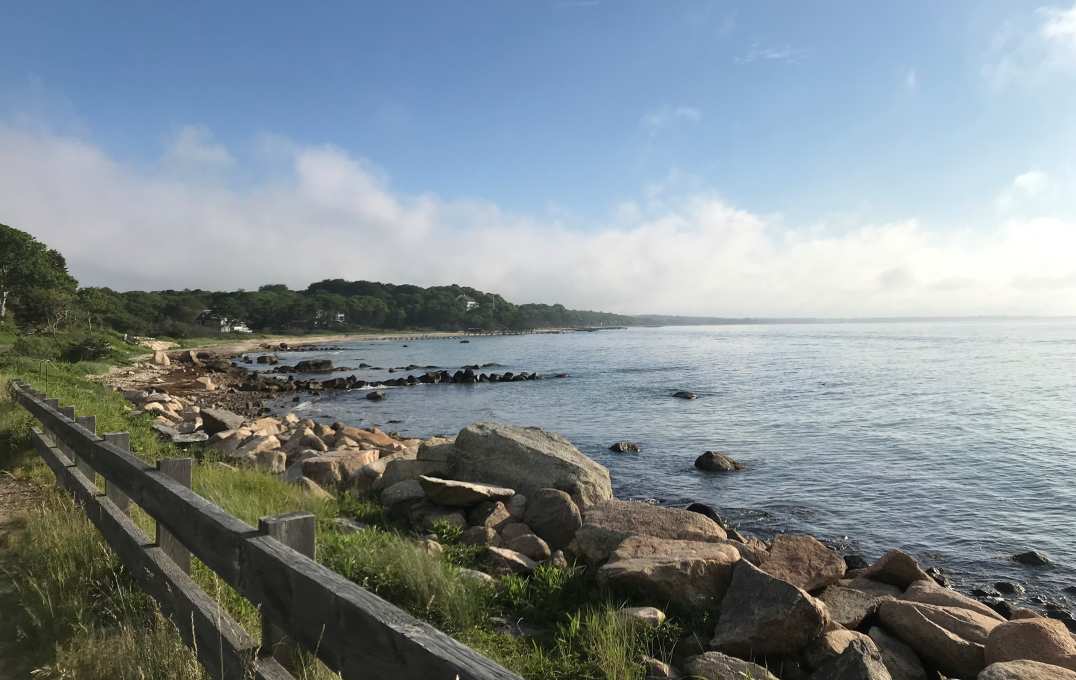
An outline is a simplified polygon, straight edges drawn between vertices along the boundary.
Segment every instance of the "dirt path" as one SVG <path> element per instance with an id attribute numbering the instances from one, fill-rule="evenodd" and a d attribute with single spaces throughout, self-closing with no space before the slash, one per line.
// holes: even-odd
<path id="1" fill-rule="evenodd" d="M 4 568 L 8 558 L 8 537 L 17 526 L 17 518 L 20 512 L 32 503 L 33 496 L 32 487 L 25 483 L 18 482 L 5 471 L 0 470 L 0 619 L 4 618 L 2 613 L 11 611 L 17 605 Z M 25 668 L 25 659 L 21 659 L 16 645 L 12 639 L 13 632 L 2 625 L 4 621 L 0 621 L 0 680 L 14 680 L 29 677 L 29 668 Z"/>

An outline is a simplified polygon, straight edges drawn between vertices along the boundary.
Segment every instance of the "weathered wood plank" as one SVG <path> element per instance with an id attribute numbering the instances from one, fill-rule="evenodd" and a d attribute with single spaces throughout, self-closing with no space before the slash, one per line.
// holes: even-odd
<path id="1" fill-rule="evenodd" d="M 282 515 L 260 518 L 259 523 L 259 531 L 312 560 L 315 556 L 316 544 L 316 517 L 310 512 L 295 512 Z M 298 657 L 296 645 L 290 639 L 284 630 L 277 626 L 263 612 L 262 619 L 262 653 L 269 653 L 287 668 L 295 670 Z"/>
<path id="2" fill-rule="evenodd" d="M 105 485 L 106 494 L 113 503 L 124 512 L 130 514 L 130 498 L 117 486 L 113 483 L 106 480 Z M 101 436 L 104 440 L 125 451 L 130 451 L 130 436 L 128 432 L 116 432 L 112 433 L 105 433 Z"/>
<path id="3" fill-rule="evenodd" d="M 52 447 L 35 431 L 33 435 L 35 448 L 49 466 L 67 476 L 67 485 L 92 522 L 141 588 L 157 601 L 163 611 L 172 619 L 185 643 L 195 651 L 210 677 L 225 680 L 236 678 L 254 678 L 258 680 L 295 680 L 274 658 L 258 659 L 259 645 L 158 547 L 151 542 L 125 513 L 97 490 L 73 463 L 65 466 L 63 453 Z"/>
<path id="4" fill-rule="evenodd" d="M 97 475 L 92 466 L 87 461 L 77 458 L 76 462 L 80 470 L 85 477 L 96 485 Z M 77 423 L 91 433 L 96 434 L 96 416 L 92 415 L 80 416 L 73 418 Z"/>
<path id="5" fill-rule="evenodd" d="M 189 574 L 191 569 L 191 553 L 161 522 L 156 521 L 156 542 L 161 548 L 183 572 Z M 191 488 L 193 479 L 193 458 L 177 458 L 175 459 L 164 459 L 157 461 L 156 469 L 187 488 Z"/>

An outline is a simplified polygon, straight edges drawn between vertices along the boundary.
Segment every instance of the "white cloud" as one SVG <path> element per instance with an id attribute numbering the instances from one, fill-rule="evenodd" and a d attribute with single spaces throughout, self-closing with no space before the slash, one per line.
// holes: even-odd
<path id="1" fill-rule="evenodd" d="M 165 155 L 165 162 L 173 165 L 186 167 L 196 170 L 211 168 L 216 169 L 226 168 L 232 166 L 235 160 L 226 147 L 213 141 L 212 133 L 206 127 L 188 125 L 181 128 L 170 142 Z"/>
<path id="2" fill-rule="evenodd" d="M 739 64 L 749 64 L 760 61 L 767 61 L 786 62 L 793 63 L 798 62 L 805 52 L 802 50 L 794 48 L 790 45 L 776 46 L 762 46 L 755 42 L 747 53 L 734 58 L 734 63 Z"/>
<path id="3" fill-rule="evenodd" d="M 770 316 L 968 314 L 1059 314 L 1076 312 L 1076 224 L 1053 218 L 1008 221 L 986 230 L 931 230 L 914 220 L 870 223 L 836 231 L 815 225 L 800 227 L 739 209 L 704 189 L 679 197 L 659 192 L 613 208 L 608 223 L 583 229 L 563 221 L 510 214 L 489 203 L 400 194 L 364 162 L 334 147 L 273 143 L 274 154 L 287 154 L 288 171 L 267 181 L 207 183 L 162 168 L 150 171 L 117 160 L 87 140 L 0 125 L 0 222 L 23 228 L 65 253 L 75 275 L 85 284 L 129 288 L 252 288 L 269 281 L 299 286 L 327 277 L 435 284 L 457 282 L 501 293 L 515 302 L 539 301 L 615 311 Z M 242 159 L 236 159 L 235 175 L 251 176 Z"/>
<path id="4" fill-rule="evenodd" d="M 996 205 L 1000 210 L 1007 211 L 1026 205 L 1044 197 L 1052 191 L 1053 181 L 1047 173 L 1040 170 L 1030 170 L 1017 176 L 1000 192 L 995 201 Z"/>
<path id="5" fill-rule="evenodd" d="M 1076 4 L 1069 8 L 1053 6 L 1039 7 L 1034 13 L 1013 18 L 1003 24 L 989 42 L 989 48 L 982 71 L 989 84 L 995 89 L 1001 90 L 1017 84 L 1041 84 L 1047 76 L 1058 74 L 1070 74 L 1076 71 Z"/>
<path id="6" fill-rule="evenodd" d="M 664 106 L 643 116 L 640 121 L 640 125 L 652 135 L 678 124 L 683 123 L 697 123 L 702 119 L 703 115 L 699 109 L 691 106 Z"/>
<path id="7" fill-rule="evenodd" d="M 1076 2 L 1072 7 L 1067 9 L 1051 7 L 1041 7 L 1038 11 L 1044 19 L 1039 32 L 1046 40 L 1070 49 L 1076 49 Z"/>

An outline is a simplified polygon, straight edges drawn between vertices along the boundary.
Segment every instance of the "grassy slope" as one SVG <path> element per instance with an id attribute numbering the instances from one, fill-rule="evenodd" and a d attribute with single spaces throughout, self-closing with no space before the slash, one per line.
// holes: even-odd
<path id="1" fill-rule="evenodd" d="M 250 523 L 266 515 L 305 509 L 319 516 L 318 560 L 528 678 L 628 680 L 643 678 L 642 655 L 668 656 L 679 629 L 671 623 L 651 632 L 629 627 L 613 614 L 615 606 L 580 570 L 542 567 L 531 578 L 505 577 L 496 589 L 461 578 L 458 567 L 476 565 L 477 549 L 456 544 L 451 531 L 442 537 L 447 549 L 443 557 L 429 557 L 414 540 L 383 524 L 377 504 L 347 497 L 339 501 L 316 501 L 271 476 L 250 470 L 229 470 L 206 457 L 198 461 L 194 475 L 194 490 Z M 6 384 L 11 377 L 22 377 L 42 389 L 45 377 L 39 362 L 8 355 L 0 357 L 0 470 L 36 486 L 39 502 L 9 546 L 8 577 L 15 586 L 18 601 L 5 606 L 1 634 L 15 636 L 42 678 L 202 678 L 200 669 L 171 626 L 132 582 L 90 525 L 67 498 L 51 488 L 51 474 L 27 447 L 31 418 L 9 399 Z M 50 365 L 47 392 L 81 414 L 96 414 L 99 431 L 130 431 L 133 449 L 147 461 L 184 454 L 154 437 L 147 418 L 131 418 L 123 398 L 84 378 L 103 369 L 100 363 Z M 256 609 L 196 561 L 194 578 L 257 638 L 260 624 Z M 550 631 L 539 643 L 499 632 L 499 625 L 523 618 Z M 372 525 L 359 533 L 343 535 L 328 520 L 339 514 L 354 516 Z M 309 678 L 332 676 L 320 663 L 308 663 L 300 675 Z M 148 532 L 153 522 L 139 512 L 136 517 Z"/>

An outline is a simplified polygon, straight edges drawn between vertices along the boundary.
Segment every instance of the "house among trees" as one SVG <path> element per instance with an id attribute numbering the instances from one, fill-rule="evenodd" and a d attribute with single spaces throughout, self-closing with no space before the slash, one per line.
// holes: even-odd
<path id="1" fill-rule="evenodd" d="M 204 326 L 216 327 L 220 333 L 252 333 L 252 331 L 244 321 L 236 319 L 230 319 L 225 316 L 218 315 L 210 309 L 204 309 L 196 318 L 197 323 Z"/>
<path id="2" fill-rule="evenodd" d="M 478 302 L 466 295 L 460 294 L 456 299 L 463 305 L 466 311 L 470 311 L 479 307 L 480 306 Z"/>

